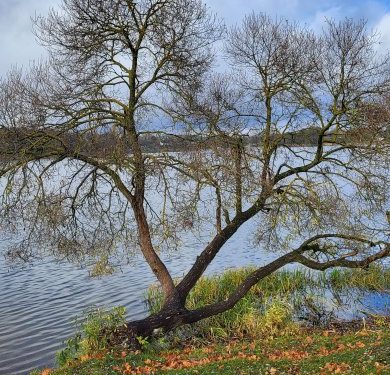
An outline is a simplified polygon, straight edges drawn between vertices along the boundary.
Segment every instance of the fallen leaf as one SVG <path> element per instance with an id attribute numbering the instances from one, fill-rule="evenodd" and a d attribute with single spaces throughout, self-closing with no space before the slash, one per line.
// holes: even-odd
<path id="1" fill-rule="evenodd" d="M 307 336 L 305 340 L 307 342 L 305 343 L 312 344 L 314 340 L 313 339 L 312 337 L 308 336 Z"/>
<path id="2" fill-rule="evenodd" d="M 350 366 L 348 364 L 344 363 L 327 363 L 323 368 L 324 371 L 321 372 L 321 374 L 330 373 L 328 372 L 335 374 L 343 374 L 350 370 Z"/>

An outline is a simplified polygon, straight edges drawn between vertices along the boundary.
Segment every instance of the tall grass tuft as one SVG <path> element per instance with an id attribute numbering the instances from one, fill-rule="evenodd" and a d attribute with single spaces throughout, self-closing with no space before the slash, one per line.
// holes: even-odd
<path id="1" fill-rule="evenodd" d="M 181 328 L 174 334 L 181 339 L 195 336 L 199 339 L 220 339 L 236 337 L 265 335 L 270 336 L 296 330 L 297 326 L 294 322 L 294 315 L 298 309 L 303 309 L 308 300 L 305 296 L 312 295 L 324 295 L 328 290 L 337 293 L 352 291 L 372 291 L 385 292 L 390 289 L 390 269 L 375 265 L 366 270 L 354 270 L 336 269 L 329 272 L 314 272 L 303 269 L 283 270 L 270 275 L 257 283 L 237 304 L 234 308 L 226 312 L 202 321 L 190 327 Z M 217 301 L 226 299 L 244 280 L 255 269 L 248 267 L 237 269 L 231 269 L 221 274 L 201 278 L 188 296 L 186 307 L 192 310 Z M 162 307 L 163 296 L 159 287 L 153 286 L 148 290 L 146 299 L 151 313 L 156 312 Z"/>

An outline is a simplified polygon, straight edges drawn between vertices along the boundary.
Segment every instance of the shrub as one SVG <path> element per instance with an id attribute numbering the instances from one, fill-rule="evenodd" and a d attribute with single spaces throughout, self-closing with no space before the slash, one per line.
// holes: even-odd
<path id="1" fill-rule="evenodd" d="M 91 307 L 85 311 L 82 317 L 76 319 L 75 324 L 76 328 L 76 332 L 71 338 L 66 341 L 66 347 L 57 353 L 57 362 L 60 366 L 80 357 L 94 354 L 109 348 L 111 340 L 119 328 L 125 324 L 125 314 L 126 312 L 124 307 L 115 307 L 110 309 L 99 307 Z"/>

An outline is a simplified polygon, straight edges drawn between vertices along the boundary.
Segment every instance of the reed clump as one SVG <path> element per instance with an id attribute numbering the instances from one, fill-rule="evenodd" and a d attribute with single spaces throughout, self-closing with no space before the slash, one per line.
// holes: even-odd
<path id="1" fill-rule="evenodd" d="M 198 340 L 229 339 L 233 337 L 258 337 L 263 335 L 270 336 L 293 332 L 298 328 L 298 317 L 305 313 L 315 311 L 319 318 L 328 317 L 332 314 L 323 311 L 327 309 L 324 299 L 334 295 L 347 294 L 360 294 L 367 292 L 389 293 L 390 287 L 390 269 L 379 265 L 375 265 L 366 270 L 357 269 L 351 270 L 337 269 L 327 272 L 317 272 L 301 269 L 282 270 L 265 278 L 255 285 L 236 305 L 233 309 L 195 324 L 190 327 L 184 327 L 174 334 L 180 341 L 184 338 L 194 337 Z M 201 278 L 190 294 L 187 300 L 187 308 L 194 309 L 227 298 L 243 281 L 255 269 L 250 267 L 236 269 L 230 269 L 221 274 Z M 156 312 L 160 309 L 163 302 L 163 296 L 159 287 L 154 285 L 149 288 L 146 298 L 151 313 Z"/>

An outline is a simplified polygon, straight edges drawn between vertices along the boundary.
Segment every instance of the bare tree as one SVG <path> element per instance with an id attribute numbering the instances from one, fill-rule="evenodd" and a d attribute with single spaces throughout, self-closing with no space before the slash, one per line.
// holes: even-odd
<path id="1" fill-rule="evenodd" d="M 136 3 L 123 0 L 64 0 L 62 10 L 36 20 L 36 34 L 50 52 L 49 63 L 35 66 L 30 73 L 12 72 L 1 83 L 0 130 L 4 140 L 1 150 L 2 199 L 0 225 L 15 234 L 10 241 L 9 255 L 25 259 L 50 254 L 58 258 L 81 261 L 94 266 L 97 273 L 107 271 L 139 249 L 161 285 L 166 299 L 161 311 L 144 319 L 128 323 L 129 333 L 148 337 L 155 328 L 170 329 L 195 322 L 230 309 L 261 279 L 290 263 L 299 263 L 312 269 L 325 270 L 331 267 L 363 267 L 390 254 L 389 229 L 387 221 L 389 172 L 388 114 L 383 106 L 390 83 L 388 57 L 375 55 L 375 38 L 367 34 L 364 23 L 347 20 L 340 23 L 329 21 L 322 35 L 318 36 L 286 21 L 253 14 L 226 34 L 226 56 L 234 68 L 229 74 L 216 76 L 211 73 L 212 45 L 221 35 L 222 27 L 199 0 L 142 0 Z M 257 269 L 225 300 L 192 311 L 185 307 L 188 294 L 227 241 L 249 220 L 253 223 L 255 238 L 275 254 L 275 260 Z M 176 285 L 159 254 L 160 250 L 185 247 L 186 232 L 201 234 L 199 244 L 204 246 L 188 272 Z M 304 147 L 296 147 L 285 139 L 309 127 L 316 141 Z M 143 139 L 151 136 L 161 139 L 161 151 L 153 154 L 142 146 Z M 163 144 L 172 139 L 188 148 L 187 152 L 173 152 Z M 102 146 L 102 139 L 110 140 L 109 146 Z M 254 133 L 256 143 L 246 141 Z"/>

